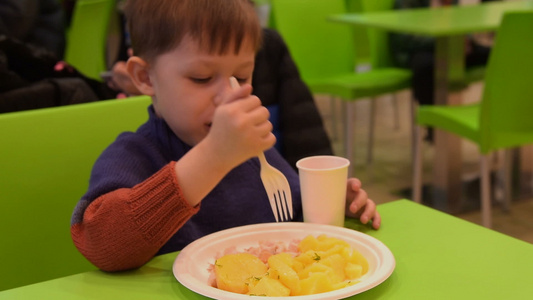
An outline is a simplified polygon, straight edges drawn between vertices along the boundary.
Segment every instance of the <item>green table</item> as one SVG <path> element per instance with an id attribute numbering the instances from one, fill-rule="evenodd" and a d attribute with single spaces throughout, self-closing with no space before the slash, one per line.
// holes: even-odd
<path id="1" fill-rule="evenodd" d="M 477 5 L 444 7 L 438 8 L 423 8 L 403 10 L 394 10 L 369 13 L 349 14 L 330 16 L 329 21 L 353 25 L 361 25 L 396 32 L 435 37 L 436 41 L 435 92 L 435 103 L 443 105 L 455 105 L 461 103 L 460 95 L 449 93 L 449 89 L 455 82 L 463 82 L 464 76 L 464 34 L 497 30 L 504 13 L 509 11 L 533 9 L 533 1 L 505 1 L 503 2 L 490 2 Z M 450 212 L 458 212 L 460 208 L 461 188 L 461 147 L 459 138 L 442 132 L 437 131 L 435 135 L 435 158 L 434 162 L 433 199 L 441 208 Z"/>
<path id="2" fill-rule="evenodd" d="M 389 247 L 396 259 L 396 267 L 393 273 L 385 282 L 370 290 L 350 298 L 359 300 L 370 299 L 525 299 L 533 294 L 533 286 L 531 282 L 533 271 L 533 245 L 496 232 L 452 216 L 407 200 L 399 200 L 378 206 L 384 220 L 381 230 L 375 231 L 352 220 L 346 221 L 346 226 L 366 233 L 379 239 Z M 139 270 L 113 274 L 95 271 L 75 275 L 0 292 L 0 299 L 134 299 L 181 299 L 185 300 L 208 299 L 190 291 L 179 283 L 174 277 L 171 270 L 173 262 L 178 253 L 169 253 L 155 258 Z"/>
<path id="3" fill-rule="evenodd" d="M 328 19 L 332 21 L 370 26 L 396 32 L 415 34 L 438 37 L 447 37 L 451 35 L 462 35 L 474 32 L 490 31 L 498 28 L 503 14 L 508 11 L 515 10 L 533 9 L 533 1 L 514 1 L 488 2 L 477 5 L 454 6 L 435 8 L 423 8 L 385 11 L 369 13 L 352 13 L 341 15 L 333 16 Z"/>

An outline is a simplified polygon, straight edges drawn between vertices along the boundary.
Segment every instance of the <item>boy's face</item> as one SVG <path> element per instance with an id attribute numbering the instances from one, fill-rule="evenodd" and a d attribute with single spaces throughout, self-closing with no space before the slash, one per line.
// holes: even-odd
<path id="1" fill-rule="evenodd" d="M 163 118 L 176 135 L 186 143 L 193 146 L 199 143 L 209 132 L 215 109 L 222 93 L 230 89 L 229 79 L 232 75 L 237 78 L 241 84 L 246 83 L 251 84 L 255 58 L 255 50 L 250 42 L 245 39 L 238 54 L 234 54 L 233 47 L 224 55 L 209 54 L 204 50 L 200 49 L 197 42 L 186 36 L 177 48 L 157 57 L 149 71 L 149 75 L 153 90 L 153 104 L 157 115 Z"/>

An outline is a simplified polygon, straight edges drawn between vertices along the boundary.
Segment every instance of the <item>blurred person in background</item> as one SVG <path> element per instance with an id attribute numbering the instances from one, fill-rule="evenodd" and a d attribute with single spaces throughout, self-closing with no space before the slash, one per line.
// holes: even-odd
<path id="1" fill-rule="evenodd" d="M 434 93 L 435 80 L 434 76 L 435 62 L 435 38 L 426 36 L 395 33 L 390 33 L 389 38 L 391 54 L 396 66 L 409 69 L 413 71 L 412 84 L 412 88 L 413 96 L 420 105 L 430 105 L 434 104 Z M 490 54 L 490 46 L 481 42 L 473 35 L 469 35 L 465 37 L 465 69 L 486 65 Z M 428 7 L 439 7 L 459 4 L 457 0 L 395 0 L 394 9 L 410 9 Z M 428 130 L 428 139 L 432 141 L 432 131 Z M 487 2 L 490 0 L 481 0 L 481 2 Z"/>
<path id="2" fill-rule="evenodd" d="M 41 47 L 53 53 L 60 59 L 63 57 L 65 46 L 65 22 L 63 8 L 59 0 L 0 0 L 0 35 L 4 35 L 35 46 Z"/>
<path id="3" fill-rule="evenodd" d="M 62 4 L 57 0 L 0 0 L 0 113 L 10 112 L 74 104 L 115 98 L 116 92 L 103 83 L 86 77 L 71 66 L 62 61 L 66 43 L 65 25 L 67 24 Z"/>

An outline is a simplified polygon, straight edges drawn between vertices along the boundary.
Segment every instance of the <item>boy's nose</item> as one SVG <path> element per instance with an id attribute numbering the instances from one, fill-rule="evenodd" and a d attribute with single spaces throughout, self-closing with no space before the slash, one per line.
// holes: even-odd
<path id="1" fill-rule="evenodd" d="M 227 94 L 228 93 L 233 89 L 232 84 L 229 77 L 228 78 L 222 79 L 220 81 L 218 85 L 218 90 L 217 95 L 213 98 L 213 102 L 215 105 L 219 105 L 223 100 L 223 95 Z"/>
<path id="2" fill-rule="evenodd" d="M 213 103 L 217 106 L 221 104 L 223 100 L 225 94 L 229 93 L 231 89 L 229 82 L 229 80 L 220 80 L 222 81 L 218 82 L 216 90 L 216 94 L 213 98 Z"/>
<path id="3" fill-rule="evenodd" d="M 232 88 L 231 85 L 229 78 L 224 78 L 226 79 L 222 79 L 221 82 L 222 90 L 223 92 L 227 92 L 231 91 Z"/>

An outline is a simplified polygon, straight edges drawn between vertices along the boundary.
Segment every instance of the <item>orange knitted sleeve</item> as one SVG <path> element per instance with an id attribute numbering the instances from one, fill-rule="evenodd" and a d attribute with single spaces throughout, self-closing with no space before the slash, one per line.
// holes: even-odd
<path id="1" fill-rule="evenodd" d="M 199 210 L 199 206 L 191 207 L 183 197 L 174 170 L 175 162 L 171 162 L 159 171 L 143 182 L 131 188 L 122 188 L 98 197 L 85 209 L 82 222 L 71 225 L 71 234 L 75 245 L 84 256 L 96 266 L 105 271 L 117 271 L 138 268 L 150 260 L 157 252 L 177 231 L 183 224 Z"/>

